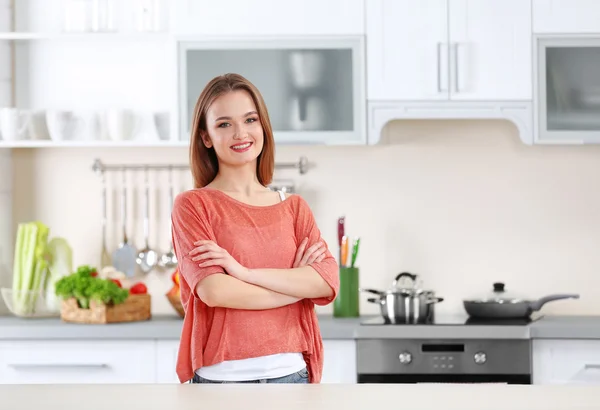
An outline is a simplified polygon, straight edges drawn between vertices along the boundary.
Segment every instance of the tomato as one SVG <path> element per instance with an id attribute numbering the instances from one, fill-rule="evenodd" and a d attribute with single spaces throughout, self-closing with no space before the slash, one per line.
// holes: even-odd
<path id="1" fill-rule="evenodd" d="M 141 282 L 134 284 L 130 289 L 130 293 L 133 294 L 146 294 L 147 292 L 147 288 L 145 284 Z"/>
<path id="2" fill-rule="evenodd" d="M 122 283 L 117 279 L 109 279 L 112 281 L 117 284 L 121 289 L 122 287 Z"/>
<path id="3" fill-rule="evenodd" d="M 98 275 L 99 274 L 95 271 L 94 271 L 90 273 L 90 276 L 93 277 L 97 277 Z"/>

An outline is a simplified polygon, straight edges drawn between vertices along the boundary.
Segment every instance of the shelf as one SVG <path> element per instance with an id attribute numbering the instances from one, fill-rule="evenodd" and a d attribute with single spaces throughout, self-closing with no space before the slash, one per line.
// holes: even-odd
<path id="1" fill-rule="evenodd" d="M 163 32 L 127 33 L 110 32 L 104 33 L 99 32 L 67 33 L 63 33 L 59 32 L 55 33 L 31 32 L 0 32 L 0 40 L 18 40 L 27 41 L 44 40 L 79 41 L 146 41 L 169 40 L 172 36 L 168 33 Z"/>
<path id="2" fill-rule="evenodd" d="M 5 148 L 92 148 L 125 148 L 134 147 L 151 148 L 155 147 L 166 148 L 185 148 L 189 147 L 189 141 L 100 141 L 62 141 L 38 140 L 4 141 L 0 140 L 0 149 Z"/>

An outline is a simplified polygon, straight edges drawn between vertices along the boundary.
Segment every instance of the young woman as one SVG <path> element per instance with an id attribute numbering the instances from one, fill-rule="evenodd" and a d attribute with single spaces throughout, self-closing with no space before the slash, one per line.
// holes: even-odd
<path id="1" fill-rule="evenodd" d="M 320 233 L 308 204 L 298 195 L 288 195 L 268 189 L 274 171 L 274 141 L 267 109 L 261 95 L 254 85 L 240 75 L 229 74 L 212 79 L 200 95 L 194 111 L 189 159 L 196 188 L 176 196 L 172 215 L 172 234 L 181 280 L 181 296 L 185 314 L 176 369 L 181 382 L 204 383 L 248 382 L 253 383 L 320 383 L 323 363 L 323 345 L 314 306 L 330 304 L 334 299 L 339 289 L 338 267 Z"/>

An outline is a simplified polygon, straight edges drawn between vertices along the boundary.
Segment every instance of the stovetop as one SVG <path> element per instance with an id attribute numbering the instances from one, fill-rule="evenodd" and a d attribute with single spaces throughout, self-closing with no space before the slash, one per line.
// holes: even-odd
<path id="1" fill-rule="evenodd" d="M 467 316 L 440 316 L 423 323 L 391 323 L 387 322 L 381 317 L 377 317 L 365 320 L 359 324 L 367 326 L 372 325 L 406 326 L 430 326 L 434 325 L 445 326 L 471 325 L 480 326 L 526 326 L 540 319 L 543 316 L 519 319 L 478 319 Z"/>

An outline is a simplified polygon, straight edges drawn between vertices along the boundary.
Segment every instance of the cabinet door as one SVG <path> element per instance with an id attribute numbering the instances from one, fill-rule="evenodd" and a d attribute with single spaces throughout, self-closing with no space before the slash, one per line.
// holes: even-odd
<path id="1" fill-rule="evenodd" d="M 448 87 L 447 0 L 367 0 L 366 5 L 367 58 L 367 94 L 369 100 L 446 100 L 448 96 Z"/>
<path id="2" fill-rule="evenodd" d="M 321 383 L 356 383 L 356 342 L 353 340 L 334 340 L 328 339 L 323 341 L 324 349 L 324 364 Z"/>
<path id="3" fill-rule="evenodd" d="M 154 383 L 156 370 L 155 365 L 155 341 L 111 341 L 107 340 L 81 341 L 10 341 L 0 342 L 0 384 L 68 384 L 115 383 L 119 384 L 130 383 Z"/>
<path id="4" fill-rule="evenodd" d="M 559 33 L 574 34 L 592 33 L 595 34 L 600 32 L 600 2 L 597 0 L 532 0 L 533 14 L 533 32 L 543 34 L 555 34 Z"/>
<path id="5" fill-rule="evenodd" d="M 533 340 L 533 378 L 534 384 L 600 385 L 600 340 Z"/>
<path id="6" fill-rule="evenodd" d="M 455 100 L 530 100 L 532 96 L 532 47 L 531 6 L 530 1 L 518 0 L 449 0 L 450 64 L 450 99 Z"/>
<path id="7" fill-rule="evenodd" d="M 180 342 L 179 340 L 158 340 L 156 347 L 157 379 L 156 379 L 157 383 L 180 383 L 176 371 L 176 365 Z"/>
<path id="8" fill-rule="evenodd" d="M 537 38 L 536 80 L 537 136 L 538 142 L 551 143 L 600 143 L 600 118 L 598 114 L 600 106 L 600 72 L 597 68 L 600 63 L 600 40 L 592 37 L 556 38 Z"/>
<path id="9" fill-rule="evenodd" d="M 226 0 L 213 1 L 199 0 L 175 0 L 175 19 L 174 30 L 180 34 L 214 35 L 219 36 L 273 35 L 364 35 L 364 0 L 305 0 L 292 2 L 276 0 L 254 0 L 250 1 Z"/>

